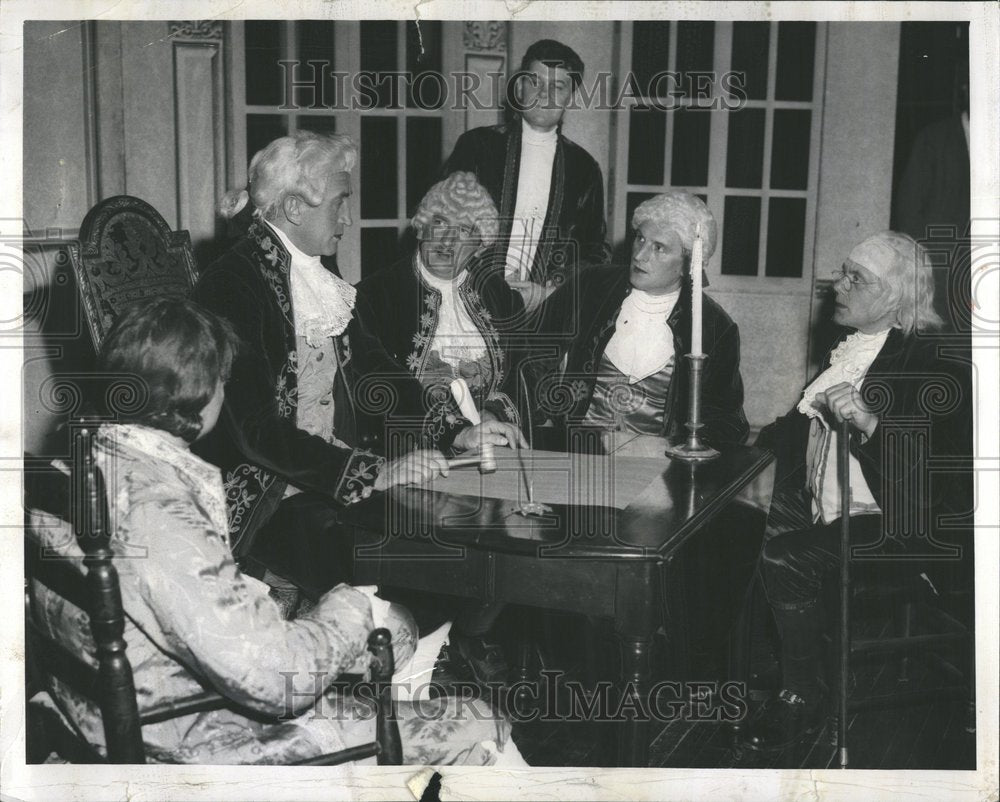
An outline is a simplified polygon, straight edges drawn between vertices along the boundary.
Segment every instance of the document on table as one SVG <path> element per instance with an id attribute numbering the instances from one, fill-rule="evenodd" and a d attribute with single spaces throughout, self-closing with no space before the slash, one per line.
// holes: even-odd
<path id="1" fill-rule="evenodd" d="M 576 454 L 524 449 L 519 452 L 499 447 L 495 452 L 498 470 L 491 474 L 481 474 L 475 465 L 451 469 L 448 477 L 435 477 L 425 488 L 457 495 L 468 495 L 522 502 L 528 499 L 527 482 L 533 479 L 533 500 L 545 504 L 592 506 L 626 509 L 666 469 L 670 461 L 661 453 L 660 457 Z"/>

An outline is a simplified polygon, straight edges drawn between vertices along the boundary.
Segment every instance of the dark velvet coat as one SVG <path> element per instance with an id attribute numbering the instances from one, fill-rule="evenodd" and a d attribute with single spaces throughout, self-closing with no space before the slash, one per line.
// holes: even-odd
<path id="1" fill-rule="evenodd" d="M 336 505 L 359 500 L 361 489 L 372 485 L 385 458 L 377 453 L 383 450 L 384 419 L 390 414 L 406 421 L 421 420 L 421 388 L 388 355 L 355 314 L 344 333 L 335 338 L 338 363 L 333 402 L 336 437 L 353 448 L 337 447 L 296 427 L 297 387 L 297 348 L 288 278 L 290 256 L 279 239 L 264 224 L 255 222 L 241 241 L 205 271 L 194 290 L 192 298 L 231 322 L 240 338 L 240 348 L 232 368 L 219 425 L 193 449 L 204 458 L 221 468 L 226 490 L 231 540 L 236 557 L 246 555 L 256 533 L 275 511 L 288 484 L 323 495 Z"/>
<path id="2" fill-rule="evenodd" d="M 434 389 L 424 395 L 428 413 L 429 435 L 433 438 L 458 412 L 448 390 L 448 382 L 435 380 L 424 371 L 438 323 L 441 293 L 423 280 L 415 263 L 415 254 L 412 254 L 376 272 L 358 284 L 357 312 L 368 330 L 376 334 L 391 357 L 398 363 L 406 366 L 414 377 Z M 470 269 L 468 277 L 458 288 L 457 294 L 484 340 L 490 365 L 489 380 L 475 395 L 478 404 L 501 420 L 519 423 L 516 369 L 519 351 L 515 350 L 512 340 L 523 316 L 524 308 L 520 295 L 508 286 L 499 271 L 485 267 Z"/>
<path id="3" fill-rule="evenodd" d="M 934 336 L 906 336 L 894 328 L 867 373 L 862 388 L 863 402 L 879 416 L 879 424 L 867 441 L 858 430 L 852 430 L 850 450 L 860 465 L 867 484 L 883 514 L 885 532 L 898 540 L 933 533 L 941 540 L 949 540 L 948 531 L 963 534 L 972 521 L 934 522 L 942 516 L 961 516 L 972 511 L 972 409 L 968 350 Z M 762 430 L 756 444 L 770 448 L 777 456 L 776 491 L 799 491 L 806 483 L 806 452 L 811 419 L 794 409 Z"/>
<path id="4" fill-rule="evenodd" d="M 560 283 L 586 265 L 607 263 L 611 257 L 606 228 L 603 179 L 599 165 L 587 151 L 560 133 L 553 162 L 549 199 L 543 236 L 536 251 L 530 278 L 541 285 L 549 281 Z M 521 143 L 521 122 L 519 118 L 508 124 L 471 129 L 461 136 L 442 170 L 442 178 L 456 171 L 472 171 L 491 195 L 499 211 L 501 228 L 495 250 L 506 253 L 517 197 Z"/>
<path id="5" fill-rule="evenodd" d="M 622 303 L 632 288 L 626 270 L 618 266 L 589 269 L 552 295 L 543 306 L 542 327 L 549 344 L 560 346 L 557 358 L 566 357 L 565 369 L 561 375 L 551 370 L 536 385 L 535 397 L 542 415 L 553 416 L 562 424 L 581 423 L 589 407 L 597 378 L 596 372 L 608 343 L 613 335 Z M 707 355 L 702 379 L 702 439 L 715 446 L 743 443 L 750 430 L 743 409 L 744 390 L 740 370 L 740 344 L 738 328 L 721 306 L 708 296 L 703 295 L 703 347 Z M 690 374 L 689 361 L 681 355 L 689 353 L 691 341 L 691 292 L 686 282 L 677 303 L 667 320 L 674 337 L 675 367 L 664 409 L 664 436 L 676 441 L 686 436 Z M 537 362 L 533 374 L 539 376 L 537 365 L 552 364 L 551 358 Z"/>

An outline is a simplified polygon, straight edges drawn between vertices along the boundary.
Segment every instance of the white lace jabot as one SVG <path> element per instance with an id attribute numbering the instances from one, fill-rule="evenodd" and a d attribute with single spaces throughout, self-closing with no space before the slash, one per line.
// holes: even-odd
<path id="1" fill-rule="evenodd" d="M 294 323 L 296 334 L 303 336 L 311 347 L 319 347 L 326 338 L 339 335 L 346 329 L 352 317 L 356 295 L 355 288 L 323 267 L 319 256 L 308 256 L 294 245 L 286 234 L 276 227 L 268 224 L 288 251 L 290 256 L 289 280 Z"/>
<path id="2" fill-rule="evenodd" d="M 838 345 L 831 354 L 829 367 L 807 386 L 797 407 L 798 411 L 811 418 L 822 417 L 817 409 L 813 406 L 816 395 L 837 384 L 846 382 L 859 389 L 864 376 L 882 348 L 891 329 L 886 330 L 873 334 L 866 334 L 859 331 L 853 333 Z"/>

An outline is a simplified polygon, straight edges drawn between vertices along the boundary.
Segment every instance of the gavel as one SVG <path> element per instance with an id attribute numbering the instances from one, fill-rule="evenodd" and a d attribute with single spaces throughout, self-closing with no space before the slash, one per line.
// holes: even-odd
<path id="1" fill-rule="evenodd" d="M 481 417 L 472 399 L 471 391 L 463 378 L 457 378 L 450 383 L 450 390 L 462 415 L 474 425 L 480 425 Z M 478 464 L 480 473 L 496 473 L 497 467 L 493 444 L 483 442 L 479 454 L 466 457 L 456 458 L 448 461 L 449 468 Z"/>

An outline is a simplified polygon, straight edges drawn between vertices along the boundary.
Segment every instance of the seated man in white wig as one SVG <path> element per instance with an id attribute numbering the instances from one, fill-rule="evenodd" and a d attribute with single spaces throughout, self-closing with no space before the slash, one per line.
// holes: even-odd
<path id="1" fill-rule="evenodd" d="M 762 431 L 757 443 L 774 449 L 779 464 L 760 567 L 765 590 L 781 636 L 782 689 L 750 722 L 745 745 L 758 750 L 780 750 L 814 732 L 822 721 L 829 682 L 822 659 L 824 623 L 822 592 L 840 562 L 841 492 L 837 461 L 840 422 L 849 423 L 850 536 L 852 544 L 871 544 L 880 555 L 906 560 L 918 553 L 943 558 L 934 562 L 952 577 L 970 566 L 971 544 L 960 518 L 971 513 L 971 473 L 960 469 L 960 460 L 971 459 L 971 397 L 967 364 L 947 357 L 934 333 L 943 324 L 934 310 L 933 275 L 924 249 L 907 235 L 888 231 L 867 238 L 853 249 L 838 272 L 834 321 L 846 329 L 818 377 L 806 387 L 797 407 Z M 950 464 L 947 472 L 928 473 L 931 459 Z M 965 552 L 954 553 L 943 541 L 960 545 Z"/>
<path id="2" fill-rule="evenodd" d="M 230 217 L 251 201 L 255 219 L 245 238 L 205 271 L 193 293 L 196 300 L 232 323 L 241 342 L 227 386 L 220 426 L 205 441 L 199 453 L 224 471 L 233 554 L 247 567 L 277 587 L 285 579 L 315 597 L 350 575 L 351 543 L 337 531 L 336 508 L 398 484 L 418 483 L 438 473 L 447 473 L 447 462 L 436 448 L 382 456 L 386 416 L 422 422 L 421 385 L 391 358 L 354 312 L 356 289 L 323 267 L 319 257 L 334 254 L 351 220 L 348 205 L 357 150 L 350 137 L 300 131 L 273 141 L 254 156 L 249 167 L 249 189 L 228 194 L 220 211 Z M 485 436 L 497 442 L 517 443 L 516 427 L 493 420 L 474 428 L 459 417 L 450 421 L 435 445 L 462 450 L 477 446 Z M 378 392 L 376 384 L 391 385 L 391 392 Z M 391 406 L 377 407 L 380 397 Z"/>
<path id="3" fill-rule="evenodd" d="M 491 198 L 472 173 L 456 172 L 431 187 L 420 202 L 411 223 L 417 234 L 417 247 L 397 262 L 381 268 L 356 286 L 360 297 L 358 313 L 394 359 L 405 366 L 424 386 L 437 388 L 438 392 L 424 394 L 427 399 L 437 399 L 430 422 L 445 420 L 448 415 L 460 414 L 448 391 L 449 382 L 462 377 L 470 388 L 477 408 L 496 419 L 518 422 L 514 356 L 510 341 L 524 310 L 520 296 L 504 282 L 502 272 L 482 258 L 497 236 L 497 212 Z M 428 433 L 434 438 L 440 425 Z"/>
<path id="4" fill-rule="evenodd" d="M 634 212 L 632 223 L 635 233 L 628 271 L 609 267 L 586 270 L 557 291 L 543 306 L 542 331 L 559 346 L 565 369 L 544 378 L 534 392 L 541 412 L 563 426 L 580 425 L 674 438 L 684 435 L 689 381 L 689 362 L 682 357 L 691 350 L 692 293 L 689 279 L 693 240 L 700 224 L 706 260 L 715 250 L 719 229 L 710 211 L 700 199 L 683 190 L 672 190 L 643 202 Z M 702 387 L 702 438 L 714 446 L 743 443 L 749 430 L 743 410 L 743 385 L 740 373 L 740 340 L 737 326 L 717 302 L 705 294 L 703 309 L 703 349 L 707 355 Z"/>

